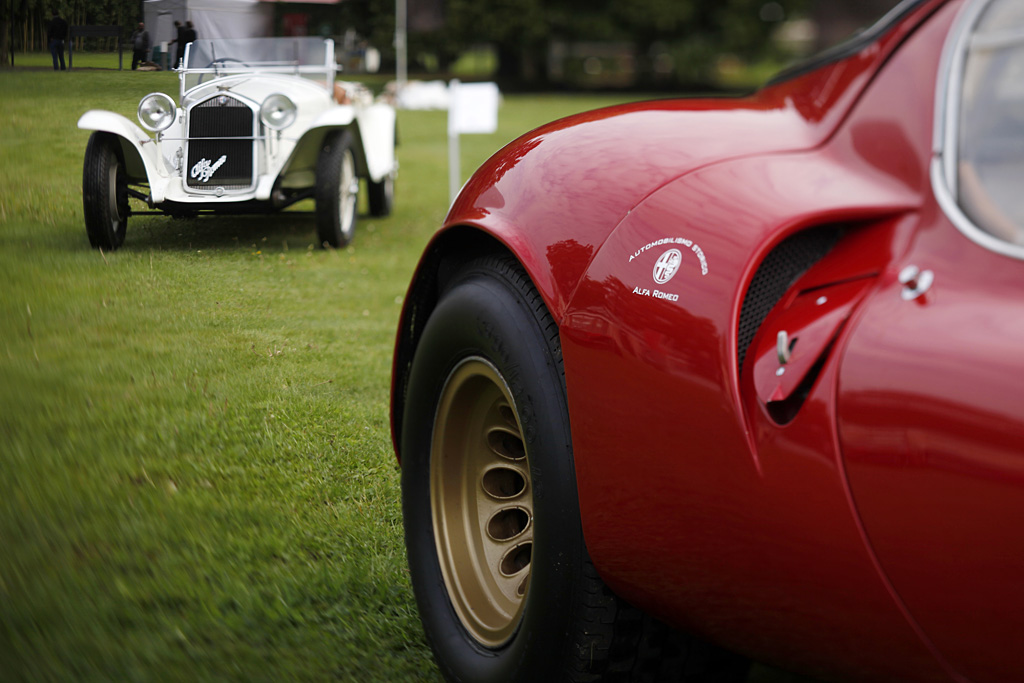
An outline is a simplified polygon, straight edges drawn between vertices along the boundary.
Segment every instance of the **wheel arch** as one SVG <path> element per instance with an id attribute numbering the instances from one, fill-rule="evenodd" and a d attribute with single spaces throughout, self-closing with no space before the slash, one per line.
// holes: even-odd
<path id="1" fill-rule="evenodd" d="M 319 152 L 327 136 L 337 131 L 350 130 L 352 134 L 353 148 L 359 177 L 379 181 L 394 169 L 395 163 L 394 143 L 395 137 L 395 124 L 393 112 L 391 118 L 379 125 L 373 125 L 370 118 L 351 115 L 345 116 L 336 115 L 329 119 L 322 117 L 300 138 L 280 174 L 284 176 L 288 174 L 314 169 Z"/>
<path id="2" fill-rule="evenodd" d="M 342 125 L 328 125 L 311 128 L 305 132 L 296 144 L 290 156 L 279 174 L 281 178 L 291 174 L 315 170 L 320 151 L 327 136 L 337 131 L 343 131 L 351 126 L 355 131 L 353 137 L 355 142 L 359 138 L 357 127 L 350 123 Z M 361 169 L 365 168 L 365 163 L 362 159 L 361 147 L 356 143 L 357 147 L 356 151 L 357 173 L 361 173 Z"/>
<path id="3" fill-rule="evenodd" d="M 116 139 L 119 144 L 119 156 L 130 179 L 134 181 L 153 181 L 157 176 L 157 162 L 155 146 L 152 139 L 125 117 L 112 112 L 93 110 L 82 115 L 78 122 L 78 128 L 106 134 Z M 142 147 L 148 143 L 152 154 Z"/>
<path id="4" fill-rule="evenodd" d="M 391 420 L 392 440 L 397 458 L 401 461 L 400 439 L 407 386 L 414 353 L 426 322 L 439 300 L 447 284 L 463 264 L 481 256 L 496 255 L 508 255 L 515 259 L 524 269 L 555 321 L 559 320 L 558 311 L 552 306 L 553 292 L 543 286 L 547 278 L 537 278 L 536 260 L 517 251 L 497 235 L 472 225 L 454 225 L 437 234 L 422 256 L 406 293 L 396 337 L 392 371 L 391 402 Z"/>

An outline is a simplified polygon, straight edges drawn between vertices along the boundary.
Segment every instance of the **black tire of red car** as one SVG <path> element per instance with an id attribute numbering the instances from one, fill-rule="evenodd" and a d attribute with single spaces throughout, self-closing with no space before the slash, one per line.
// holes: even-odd
<path id="1" fill-rule="evenodd" d="M 393 173 L 389 173 L 379 182 L 368 181 L 367 187 L 368 191 L 369 209 L 370 214 L 375 217 L 382 217 L 389 216 L 392 212 L 394 200 L 395 179 Z"/>
<path id="2" fill-rule="evenodd" d="M 582 534 L 558 328 L 522 267 L 511 257 L 493 256 L 472 261 L 450 281 L 426 324 L 411 365 L 400 439 L 403 513 L 410 574 L 424 630 L 443 675 L 451 681 L 583 681 L 744 680 L 748 663 L 673 630 L 617 598 L 601 580 L 588 555 Z M 443 463 L 448 459 L 446 435 L 475 422 L 476 406 L 459 404 L 456 388 L 467 366 L 498 381 L 493 395 L 509 399 L 524 450 L 524 484 L 502 492 L 509 506 L 521 506 L 514 492 L 529 489 L 533 533 L 525 597 L 499 642 L 483 643 L 473 619 L 489 610 L 488 605 L 467 605 L 450 584 L 471 565 L 488 563 L 487 556 L 475 552 L 476 562 L 452 563 L 448 547 L 460 532 L 449 533 L 437 500 L 436 481 L 451 483 Z M 479 487 L 471 480 L 460 489 L 472 497 Z"/>
<path id="3" fill-rule="evenodd" d="M 88 142 L 83 167 L 83 185 L 82 189 L 84 216 L 88 238 L 92 247 L 110 250 L 114 250 L 121 246 L 125 238 L 129 213 L 126 172 L 117 135 L 103 132 L 93 132 Z"/>
<path id="4" fill-rule="evenodd" d="M 357 217 L 358 193 L 358 178 L 356 174 L 355 158 L 352 146 L 353 140 L 351 132 L 347 129 L 331 132 L 326 136 L 318 157 L 316 172 L 315 201 L 318 238 L 320 246 L 339 248 L 348 245 L 354 236 Z"/>

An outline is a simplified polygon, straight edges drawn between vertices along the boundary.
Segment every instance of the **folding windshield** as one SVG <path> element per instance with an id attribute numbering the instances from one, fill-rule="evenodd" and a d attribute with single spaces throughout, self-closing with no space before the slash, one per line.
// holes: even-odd
<path id="1" fill-rule="evenodd" d="M 947 50 L 943 80 L 945 101 L 940 103 L 940 137 L 937 141 L 940 168 L 936 169 L 937 196 L 957 205 L 946 207 L 956 225 L 971 239 L 1002 253 L 1024 259 L 1024 142 L 1024 3 L 1019 0 L 978 0 L 965 9 L 959 29 Z"/>
<path id="2" fill-rule="evenodd" d="M 333 40 L 314 37 L 298 37 L 294 38 L 261 38 L 197 40 L 188 45 L 181 75 L 184 89 L 188 89 L 201 82 L 227 75 L 253 73 L 295 75 L 326 84 L 333 83 L 336 68 Z"/>

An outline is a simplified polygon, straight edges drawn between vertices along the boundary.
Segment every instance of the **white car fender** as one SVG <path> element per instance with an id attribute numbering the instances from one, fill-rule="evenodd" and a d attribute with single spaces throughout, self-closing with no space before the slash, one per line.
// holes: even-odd
<path id="1" fill-rule="evenodd" d="M 126 170 L 131 177 L 145 176 L 150 186 L 152 200 L 156 203 L 162 202 L 166 194 L 166 187 L 170 178 L 160 158 L 158 143 L 139 127 L 122 115 L 113 112 L 101 110 L 90 110 L 81 116 L 77 124 L 79 129 L 112 133 L 120 137 L 125 155 Z M 134 156 L 130 154 L 130 150 L 136 151 Z"/>
<path id="2" fill-rule="evenodd" d="M 396 114 L 393 107 L 383 104 L 374 104 L 366 107 L 339 106 L 324 112 L 315 119 L 296 146 L 285 168 L 290 170 L 314 164 L 319 145 L 325 132 L 355 125 L 355 134 L 363 150 L 367 175 L 373 182 L 379 182 L 396 168 L 394 148 Z M 356 160 L 361 167 L 364 160 Z"/>
<path id="3" fill-rule="evenodd" d="M 350 125 L 356 117 L 356 112 L 354 107 L 350 105 L 341 105 L 329 108 L 316 117 L 313 122 L 309 125 L 310 130 L 318 128 L 333 128 L 344 127 Z"/>
<path id="4" fill-rule="evenodd" d="M 314 119 L 296 142 L 280 172 L 282 176 L 298 173 L 313 172 L 321 144 L 326 134 L 330 131 L 351 126 L 356 119 L 354 106 L 337 106 L 324 111 Z"/>
<path id="5" fill-rule="evenodd" d="M 357 115 L 359 130 L 366 157 L 368 176 L 373 182 L 379 182 L 396 169 L 395 156 L 395 144 L 396 114 L 394 108 L 385 104 L 374 104 L 359 111 Z"/>

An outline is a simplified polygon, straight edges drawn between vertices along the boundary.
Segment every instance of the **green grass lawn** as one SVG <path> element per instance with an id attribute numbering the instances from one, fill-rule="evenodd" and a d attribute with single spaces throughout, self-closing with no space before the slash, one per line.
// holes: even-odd
<path id="1" fill-rule="evenodd" d="M 445 112 L 399 112 L 401 168 L 394 215 L 385 219 L 361 218 L 353 246 L 336 252 L 316 249 L 312 216 L 176 219 L 132 217 L 123 249 L 104 254 L 88 246 L 81 204 L 82 159 L 89 134 L 74 124 L 88 108 L 109 108 L 134 120 L 138 99 L 153 90 L 177 96 L 177 77 L 172 73 L 82 69 L 67 73 L 40 68 L 0 71 L 0 480 L 0 680 L 300 681 L 305 680 L 390 681 L 439 679 L 417 617 L 406 569 L 396 466 L 388 429 L 390 358 L 400 305 L 419 254 L 443 218 L 448 202 Z M 567 114 L 615 102 L 609 97 L 509 96 L 501 109 L 498 134 L 462 137 L 462 165 L 466 175 L 498 147 L 538 124 Z"/>
<path id="2" fill-rule="evenodd" d="M 76 128 L 77 117 L 90 108 L 109 108 L 133 119 L 139 97 L 156 90 L 177 96 L 177 78 L 169 73 L 85 69 L 59 73 L 39 69 L 0 71 L 0 567 L 0 678 L 7 680 L 429 680 L 438 677 L 418 622 L 405 564 L 397 472 L 387 420 L 392 343 L 402 299 L 419 254 L 448 208 L 444 112 L 399 112 L 401 167 L 395 213 L 387 219 L 361 218 L 354 246 L 340 251 L 317 250 L 311 216 L 177 219 L 146 216 L 131 219 L 123 249 L 103 254 L 87 245 L 81 202 L 82 159 L 89 133 Z M 463 167 L 466 174 L 501 145 L 539 123 L 612 100 L 555 96 L 507 98 L 497 135 L 463 137 Z"/>

